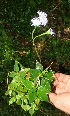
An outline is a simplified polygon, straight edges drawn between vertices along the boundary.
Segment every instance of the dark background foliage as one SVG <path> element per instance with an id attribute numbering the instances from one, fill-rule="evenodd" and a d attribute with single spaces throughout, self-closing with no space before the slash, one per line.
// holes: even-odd
<path id="1" fill-rule="evenodd" d="M 49 66 L 52 61 L 53 63 L 50 68 L 56 72 L 61 72 L 66 74 L 70 74 L 70 19 L 69 21 L 70 15 L 70 0 L 45 0 L 0 0 L 0 45 L 0 92 L 0 115 L 2 116 L 6 115 L 15 116 L 22 116 L 24 113 L 24 116 L 28 116 L 29 114 L 24 112 L 20 107 L 15 104 L 8 106 L 8 99 L 5 95 L 5 92 L 7 88 L 7 76 L 8 72 L 13 70 L 13 67 L 15 59 L 19 61 L 21 63 L 26 67 L 35 68 L 35 63 L 36 59 L 39 60 L 36 54 L 35 53 L 34 47 L 33 47 L 31 39 L 31 33 L 33 29 L 30 24 L 30 20 L 35 16 L 37 15 L 37 11 L 40 10 L 46 12 L 48 15 L 48 24 L 46 27 L 38 28 L 35 34 L 41 33 L 44 32 L 51 27 L 54 31 L 57 34 L 53 37 L 54 36 L 46 36 L 39 38 L 36 39 L 35 43 L 36 45 L 41 58 L 41 62 L 44 67 L 44 69 Z M 42 116 L 40 115 L 47 116 L 45 115 L 53 116 L 57 115 L 58 116 L 62 116 L 66 115 L 49 104 L 47 103 L 43 103 L 42 106 L 39 111 L 34 115 Z"/>

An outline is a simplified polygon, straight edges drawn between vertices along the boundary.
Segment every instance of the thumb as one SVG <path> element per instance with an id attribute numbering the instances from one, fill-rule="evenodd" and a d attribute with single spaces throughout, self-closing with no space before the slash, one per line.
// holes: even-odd
<path id="1" fill-rule="evenodd" d="M 52 103 L 56 108 L 61 109 L 62 109 L 62 102 L 61 102 L 63 98 L 61 98 L 63 97 L 59 95 L 61 94 L 58 95 L 54 93 L 49 93 L 49 98 Z"/>
<path id="2" fill-rule="evenodd" d="M 55 107 L 56 103 L 57 95 L 54 93 L 49 93 L 49 98 L 50 100 L 53 104 Z"/>
<path id="3" fill-rule="evenodd" d="M 49 98 L 53 105 L 57 108 L 69 114 L 70 114 L 70 93 L 60 93 L 62 94 L 49 93 Z"/>

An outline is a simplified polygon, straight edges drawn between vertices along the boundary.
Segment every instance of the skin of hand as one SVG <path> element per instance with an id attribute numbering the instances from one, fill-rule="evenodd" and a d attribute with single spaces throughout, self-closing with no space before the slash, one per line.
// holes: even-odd
<path id="1" fill-rule="evenodd" d="M 61 73 L 57 73 L 53 75 L 54 81 L 53 86 L 55 87 L 55 91 L 53 93 L 49 93 L 49 98 L 53 105 L 57 108 L 63 111 L 68 114 L 70 114 L 70 75 L 66 75 Z"/>
<path id="2" fill-rule="evenodd" d="M 55 88 L 55 93 L 57 94 L 65 92 L 70 92 L 70 75 L 66 75 L 61 73 L 57 73 L 53 75 L 54 81 L 53 85 Z"/>

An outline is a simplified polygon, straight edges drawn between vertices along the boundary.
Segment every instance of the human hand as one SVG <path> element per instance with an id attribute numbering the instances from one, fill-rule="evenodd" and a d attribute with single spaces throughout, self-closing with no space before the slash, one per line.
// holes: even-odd
<path id="1" fill-rule="evenodd" d="M 57 108 L 63 111 L 68 114 L 70 114 L 70 93 L 59 93 L 61 94 L 50 93 L 49 96 L 49 98 L 53 105 Z"/>
<path id="2" fill-rule="evenodd" d="M 57 94 L 65 92 L 70 92 L 70 75 L 66 75 L 61 73 L 57 73 L 53 75 L 54 79 L 54 81 L 53 85 L 55 88 L 55 93 Z"/>
<path id="3" fill-rule="evenodd" d="M 55 107 L 69 114 L 70 114 L 70 75 L 66 75 L 61 73 L 57 73 L 53 75 L 54 79 L 54 81 L 53 85 L 55 86 L 55 90 L 54 93 L 49 93 L 49 98 L 51 102 L 52 102 Z"/>

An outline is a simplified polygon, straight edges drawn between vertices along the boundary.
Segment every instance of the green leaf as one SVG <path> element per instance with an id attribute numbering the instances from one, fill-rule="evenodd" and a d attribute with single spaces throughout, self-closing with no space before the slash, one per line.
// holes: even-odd
<path id="1" fill-rule="evenodd" d="M 19 99 L 24 100 L 26 98 L 25 93 L 18 92 L 18 96 L 17 94 L 16 96 L 17 101 Z"/>
<path id="2" fill-rule="evenodd" d="M 8 95 L 10 91 L 11 90 L 7 90 L 5 94 L 6 95 Z M 12 94 L 12 89 L 11 92 Z"/>
<path id="3" fill-rule="evenodd" d="M 20 84 L 17 88 L 18 91 L 20 91 L 24 92 L 24 89 Z"/>
<path id="4" fill-rule="evenodd" d="M 30 71 L 30 75 L 32 79 L 38 77 L 41 72 L 39 71 L 41 70 L 35 69 L 30 69 L 29 73 Z"/>
<path id="5" fill-rule="evenodd" d="M 21 107 L 26 111 L 28 111 L 31 107 L 28 105 L 23 105 L 22 103 Z"/>
<path id="6" fill-rule="evenodd" d="M 16 97 L 14 96 L 16 96 L 16 92 L 14 91 L 12 91 L 12 96 Z"/>
<path id="7" fill-rule="evenodd" d="M 24 93 L 19 93 L 21 94 L 16 95 L 16 99 L 21 99 L 23 96 L 25 98 L 23 94 Z"/>
<path id="8" fill-rule="evenodd" d="M 15 61 L 14 70 L 14 71 L 18 72 L 19 71 L 18 62 L 19 61 Z"/>
<path id="9" fill-rule="evenodd" d="M 40 103 L 40 99 L 38 97 L 35 101 L 35 104 L 39 105 L 38 104 Z"/>
<path id="10" fill-rule="evenodd" d="M 34 110 L 36 107 L 36 105 L 33 101 L 31 104 L 31 108 Z"/>
<path id="11" fill-rule="evenodd" d="M 25 87 L 23 87 L 23 90 L 20 90 L 21 87 L 17 87 L 16 92 L 17 90 L 18 94 L 22 93 L 26 93 L 27 92 L 27 88 Z"/>
<path id="12" fill-rule="evenodd" d="M 17 99 L 16 102 L 18 105 L 21 105 L 21 99 Z"/>
<path id="13" fill-rule="evenodd" d="M 24 103 L 27 104 L 28 104 L 28 103 L 27 99 L 24 99 Z"/>
<path id="14" fill-rule="evenodd" d="M 15 102 L 16 100 L 15 96 L 14 98 L 13 96 L 9 101 L 9 105 Z"/>
<path id="15" fill-rule="evenodd" d="M 42 71 L 43 71 L 43 67 L 36 59 L 36 69 L 38 69 Z"/>
<path id="16" fill-rule="evenodd" d="M 33 81 L 26 80 L 22 80 L 23 85 L 29 90 L 33 88 L 34 86 L 35 85 L 31 82 Z"/>
<path id="17" fill-rule="evenodd" d="M 54 72 L 50 71 L 46 73 L 45 76 L 49 78 L 52 77 L 53 73 Z"/>
<path id="18" fill-rule="evenodd" d="M 46 92 L 49 92 L 51 89 L 50 83 L 44 79 L 42 79 L 41 82 L 41 86 L 46 88 Z"/>
<path id="19" fill-rule="evenodd" d="M 47 31 L 43 34 L 48 34 L 46 35 L 51 34 L 50 31 L 51 30 L 49 30 Z"/>
<path id="20" fill-rule="evenodd" d="M 43 78 L 47 79 L 50 83 L 52 82 L 54 78 L 52 77 L 53 73 L 51 70 L 50 72 L 48 72 L 44 75 L 45 77 Z"/>
<path id="21" fill-rule="evenodd" d="M 21 78 L 23 78 L 27 75 L 26 74 L 24 71 L 20 71 L 19 74 Z"/>
<path id="22" fill-rule="evenodd" d="M 32 109 L 30 109 L 29 112 L 31 115 L 32 116 L 34 114 L 34 110 Z"/>
<path id="23" fill-rule="evenodd" d="M 17 96 L 16 94 L 16 99 L 20 99 L 22 96 L 18 94 Z"/>
<path id="24" fill-rule="evenodd" d="M 34 89 L 29 90 L 28 94 L 29 96 L 29 103 L 31 103 L 36 99 L 37 95 L 36 88 L 32 88 Z"/>
<path id="25" fill-rule="evenodd" d="M 48 101 L 47 92 L 46 88 L 41 86 L 41 87 L 38 88 L 37 92 L 38 98 L 42 101 Z"/>
<path id="26" fill-rule="evenodd" d="M 10 73 L 9 77 L 13 77 L 17 74 L 13 71 L 11 72 Z"/>
<path id="27" fill-rule="evenodd" d="M 7 90 L 5 94 L 5 95 L 9 95 L 12 96 L 10 95 L 16 96 L 16 95 L 15 91 L 11 90 Z"/>
<path id="28" fill-rule="evenodd" d="M 51 90 L 51 87 L 49 82 L 44 79 L 41 81 L 41 86 L 46 89 L 46 95 L 48 95 Z"/>
<path id="29" fill-rule="evenodd" d="M 30 68 L 25 68 L 24 70 L 25 72 L 29 72 Z"/>
<path id="30" fill-rule="evenodd" d="M 13 81 L 18 83 L 18 86 L 20 84 L 23 79 L 24 78 L 21 78 L 19 73 L 18 72 L 16 76 L 15 76 Z"/>
<path id="31" fill-rule="evenodd" d="M 17 88 L 19 84 L 14 81 L 15 82 L 11 82 L 8 86 L 8 88 L 14 90 L 14 88 Z"/>

